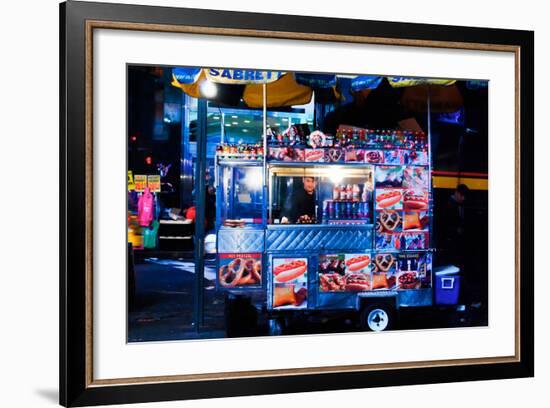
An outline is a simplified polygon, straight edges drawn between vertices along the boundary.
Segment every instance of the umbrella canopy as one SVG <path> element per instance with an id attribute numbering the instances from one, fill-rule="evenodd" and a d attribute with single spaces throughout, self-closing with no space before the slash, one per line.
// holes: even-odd
<path id="1" fill-rule="evenodd" d="M 267 107 L 279 107 L 305 104 L 310 102 L 313 93 L 312 87 L 299 84 L 296 80 L 294 74 L 277 71 L 269 71 L 234 69 L 208 68 L 174 68 L 172 72 L 172 85 L 180 88 L 188 95 L 197 98 L 203 98 L 220 101 L 220 90 L 224 85 L 233 87 L 233 99 L 238 95 L 235 105 L 242 98 L 248 107 L 259 108 L 263 106 L 263 86 L 266 85 L 266 101 Z M 235 85 L 241 86 L 235 89 Z"/>
<path id="2" fill-rule="evenodd" d="M 280 107 L 306 104 L 310 102 L 312 97 L 313 92 L 311 88 L 297 83 L 292 73 L 282 75 L 278 80 L 266 84 L 266 107 Z M 261 108 L 263 105 L 263 85 L 254 84 L 246 85 L 243 95 L 244 102 L 251 108 Z"/>
<path id="3" fill-rule="evenodd" d="M 341 97 L 338 87 L 338 76 L 333 74 L 309 73 L 290 73 L 279 71 L 272 71 L 214 68 L 174 68 L 172 72 L 172 85 L 180 88 L 189 95 L 196 98 L 204 98 L 236 106 L 242 99 L 250 108 L 261 108 L 263 104 L 263 86 L 266 85 L 266 107 L 283 107 L 309 103 L 314 91 L 316 95 L 316 100 L 323 102 L 333 102 Z M 427 111 L 428 95 L 430 99 L 430 108 L 432 112 L 448 113 L 458 110 L 463 104 L 463 98 L 456 85 L 456 80 L 392 76 L 385 78 L 393 88 L 404 88 L 401 98 L 401 104 L 410 111 L 423 113 Z M 362 92 L 364 97 L 379 86 L 384 76 L 362 75 L 353 77 L 351 81 L 351 92 Z"/>
<path id="4" fill-rule="evenodd" d="M 423 113 L 427 112 L 428 106 L 428 96 L 429 98 L 431 112 L 438 113 L 450 113 L 455 112 L 463 106 L 464 101 L 462 95 L 455 84 L 446 86 L 428 85 L 419 85 L 406 88 L 403 92 L 401 99 L 401 105 L 411 112 L 416 112 Z"/>
<path id="5" fill-rule="evenodd" d="M 428 95 L 430 99 L 430 108 L 432 112 L 454 112 L 460 108 L 463 104 L 463 99 L 461 94 L 455 84 L 457 80 L 447 79 L 417 78 L 413 77 L 391 76 L 387 78 L 389 84 L 394 88 L 404 88 L 401 98 L 401 103 L 403 107 L 412 112 L 418 112 L 423 113 L 427 111 Z M 382 80 L 381 76 L 360 76 L 352 79 L 352 91 L 371 90 L 378 87 Z"/>

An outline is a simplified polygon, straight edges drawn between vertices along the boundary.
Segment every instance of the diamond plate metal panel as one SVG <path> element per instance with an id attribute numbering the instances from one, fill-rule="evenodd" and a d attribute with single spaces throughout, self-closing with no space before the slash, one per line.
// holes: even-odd
<path id="1" fill-rule="evenodd" d="M 325 228 L 321 227 L 295 227 L 275 229 L 268 229 L 266 233 L 266 245 L 268 251 L 291 251 L 304 250 L 308 251 L 339 250 L 370 250 L 372 247 L 372 228 L 350 228 L 349 226 L 338 228 Z"/>
<path id="2" fill-rule="evenodd" d="M 255 252 L 264 252 L 264 230 L 229 229 L 223 229 L 218 232 L 218 252 L 223 253 Z"/>

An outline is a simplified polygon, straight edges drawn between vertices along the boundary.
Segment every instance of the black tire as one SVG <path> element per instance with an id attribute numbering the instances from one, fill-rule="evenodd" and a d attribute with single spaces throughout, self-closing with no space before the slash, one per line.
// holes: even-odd
<path id="1" fill-rule="evenodd" d="M 393 329 L 395 327 L 396 317 L 395 309 L 390 303 L 374 303 L 365 305 L 361 311 L 360 318 L 360 326 L 362 330 L 369 331 L 384 331 Z"/>

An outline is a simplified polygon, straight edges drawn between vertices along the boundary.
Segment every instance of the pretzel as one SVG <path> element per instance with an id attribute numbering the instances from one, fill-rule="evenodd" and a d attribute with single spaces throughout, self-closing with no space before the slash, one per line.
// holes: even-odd
<path id="1" fill-rule="evenodd" d="M 386 272 L 390 269 L 393 264 L 395 260 L 394 256 L 391 254 L 377 254 L 375 257 L 374 261 L 377 269 L 377 271 Z"/>
<path id="2" fill-rule="evenodd" d="M 261 282 L 261 273 L 262 265 L 261 261 L 256 261 L 256 262 L 252 271 L 252 275 L 257 284 Z"/>
<path id="3" fill-rule="evenodd" d="M 385 211 L 380 213 L 380 221 L 384 228 L 389 231 L 393 231 L 400 225 L 401 221 L 401 216 L 396 212 L 389 212 Z"/>
<path id="4" fill-rule="evenodd" d="M 243 270 L 241 276 L 241 277 L 238 282 L 238 285 L 246 285 L 252 283 L 253 277 L 253 273 L 255 265 L 255 263 L 254 259 L 246 259 L 242 262 L 243 266 Z"/>
<path id="5" fill-rule="evenodd" d="M 240 281 L 242 277 L 244 270 L 244 263 L 239 257 L 226 265 L 220 267 L 218 274 L 220 284 L 227 288 L 231 288 L 236 286 Z"/>

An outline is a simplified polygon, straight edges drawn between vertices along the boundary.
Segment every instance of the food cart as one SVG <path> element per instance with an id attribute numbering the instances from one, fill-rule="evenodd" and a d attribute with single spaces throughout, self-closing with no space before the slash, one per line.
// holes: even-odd
<path id="1" fill-rule="evenodd" d="M 241 101 L 250 107 L 263 109 L 263 133 L 257 144 L 227 143 L 222 137 L 215 154 L 217 290 L 240 297 L 263 297 L 266 311 L 274 323 L 281 317 L 327 311 L 352 310 L 360 312 L 360 322 L 365 329 L 384 330 L 391 326 L 395 311 L 402 307 L 429 306 L 433 304 L 431 231 L 432 201 L 430 138 L 430 86 L 452 86 L 453 80 L 394 77 L 386 78 L 392 87 L 427 88 L 418 99 L 426 107 L 428 132 L 387 129 L 365 129 L 341 125 L 333 135 L 314 130 L 317 123 L 289 122 L 285 130 L 267 126 L 267 108 L 305 104 L 312 98 L 312 89 L 332 92 L 338 79 L 336 75 L 323 74 L 248 72 L 248 78 L 238 70 L 198 69 L 174 71 L 174 83 L 191 96 L 208 97 L 201 90 L 208 82 L 246 85 Z M 357 76 L 350 81 L 353 91 L 376 88 L 383 79 L 378 76 Z"/>
<path id="2" fill-rule="evenodd" d="M 391 323 L 391 317 L 398 308 L 406 306 L 428 306 L 432 304 L 432 252 L 430 246 L 431 196 L 429 138 L 421 132 L 363 129 L 340 125 L 336 135 L 326 135 L 318 131 L 309 132 L 307 126 L 299 125 L 279 132 L 268 129 L 261 144 L 253 146 L 219 145 L 217 152 L 217 223 L 218 289 L 242 295 L 256 291 L 265 292 L 267 311 L 271 317 L 330 310 L 355 310 L 361 313 L 361 322 L 364 327 L 373 330 L 385 330 Z M 299 207 L 305 200 L 314 204 L 301 215 Z M 244 213 L 238 209 L 241 202 L 253 205 Z M 300 194 L 302 199 L 292 203 L 293 197 Z"/>

